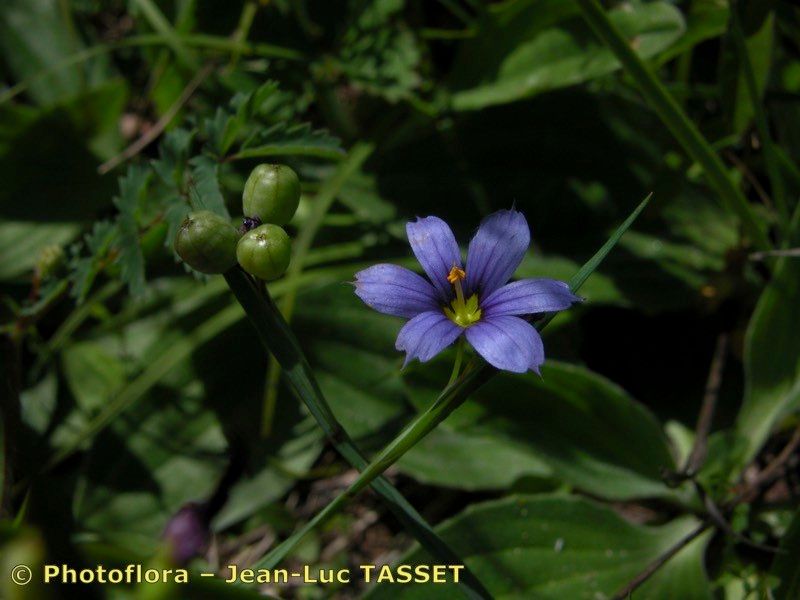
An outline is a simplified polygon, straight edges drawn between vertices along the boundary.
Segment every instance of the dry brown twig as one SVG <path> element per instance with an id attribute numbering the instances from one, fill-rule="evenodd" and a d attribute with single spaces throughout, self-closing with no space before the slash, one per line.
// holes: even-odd
<path id="1" fill-rule="evenodd" d="M 109 172 L 119 165 L 134 157 L 150 144 L 157 139 L 175 117 L 179 111 L 189 100 L 198 88 L 213 70 L 213 64 L 208 64 L 201 68 L 187 85 L 176 100 L 151 128 L 119 154 L 113 157 L 98 167 L 98 173 L 103 175 Z"/>

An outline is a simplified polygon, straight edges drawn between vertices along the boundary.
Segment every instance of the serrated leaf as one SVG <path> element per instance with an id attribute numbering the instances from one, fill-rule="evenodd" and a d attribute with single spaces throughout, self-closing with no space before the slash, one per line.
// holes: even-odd
<path id="1" fill-rule="evenodd" d="M 326 131 L 312 129 L 311 125 L 307 123 L 292 125 L 278 123 L 267 129 L 248 142 L 248 146 L 236 153 L 234 159 L 256 158 L 297 155 L 331 159 L 340 159 L 346 154 L 337 138 L 332 136 Z"/>
<path id="2" fill-rule="evenodd" d="M 71 294 L 79 304 L 82 303 L 92 286 L 97 275 L 101 269 L 110 249 L 118 236 L 118 229 L 117 224 L 109 221 L 99 221 L 94 224 L 91 232 L 85 236 L 85 247 L 88 251 L 89 256 L 80 256 L 78 248 L 70 263 L 72 287 Z"/>
<path id="3" fill-rule="evenodd" d="M 420 85 L 422 79 L 418 72 L 422 54 L 417 39 L 412 31 L 398 17 L 405 4 L 403 0 L 379 0 L 365 4 L 359 1 L 351 2 L 352 10 L 357 16 L 354 22 L 344 34 L 336 65 L 348 78 L 355 87 L 359 87 L 370 93 L 382 96 L 391 102 L 404 98 Z"/>
<path id="4" fill-rule="evenodd" d="M 185 166 L 188 160 L 189 153 L 195 132 L 184 129 L 176 129 L 166 133 L 159 146 L 159 159 L 152 162 L 152 167 L 164 184 L 171 188 L 179 189 L 183 183 L 183 177 Z"/>
<path id="5" fill-rule="evenodd" d="M 193 158 L 189 162 L 191 166 L 191 175 L 194 188 L 192 195 L 193 202 L 197 210 L 208 210 L 229 219 L 230 217 L 221 192 L 218 179 L 218 163 L 210 157 L 202 155 Z"/>
<path id="6" fill-rule="evenodd" d="M 152 173 L 149 169 L 139 165 L 131 166 L 125 177 L 120 178 L 120 195 L 114 199 L 114 203 L 119 211 L 118 222 L 118 234 L 115 245 L 119 255 L 118 260 L 120 267 L 120 278 L 128 287 L 131 294 L 135 296 L 143 293 L 145 286 L 145 271 L 144 258 L 139 237 L 139 228 L 137 216 Z"/>

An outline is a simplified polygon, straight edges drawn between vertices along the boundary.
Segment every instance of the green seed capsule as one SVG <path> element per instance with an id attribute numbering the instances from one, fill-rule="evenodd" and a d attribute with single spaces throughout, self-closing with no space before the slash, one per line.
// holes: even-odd
<path id="1" fill-rule="evenodd" d="M 185 263 L 195 270 L 207 274 L 216 274 L 225 272 L 236 264 L 236 246 L 239 235 L 234 226 L 224 218 L 210 211 L 199 211 L 189 215 L 181 225 L 175 240 L 175 250 Z"/>
<path id="2" fill-rule="evenodd" d="M 240 240 L 236 249 L 236 255 L 239 263 L 245 271 L 260 279 L 268 281 L 275 279 L 284 274 L 290 262 L 291 248 L 290 238 L 282 228 L 276 225 L 264 224 L 246 233 Z"/>
<path id="3" fill-rule="evenodd" d="M 258 218 L 264 223 L 283 225 L 290 221 L 297 209 L 300 197 L 300 183 L 297 175 L 290 167 L 283 165 L 261 164 L 252 171 L 246 182 L 243 194 L 243 213 L 245 217 Z"/>

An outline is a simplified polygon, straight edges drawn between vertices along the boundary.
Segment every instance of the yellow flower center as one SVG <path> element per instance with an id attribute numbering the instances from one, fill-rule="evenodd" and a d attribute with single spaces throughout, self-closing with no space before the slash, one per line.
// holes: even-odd
<path id="1" fill-rule="evenodd" d="M 449 306 L 443 307 L 444 312 L 447 317 L 456 324 L 465 329 L 480 320 L 481 316 L 481 311 L 478 305 L 478 298 L 477 294 L 473 294 L 469 299 L 465 299 L 461 283 L 466 277 L 466 271 L 454 265 L 448 274 L 447 279 L 453 286 L 456 296 Z"/>

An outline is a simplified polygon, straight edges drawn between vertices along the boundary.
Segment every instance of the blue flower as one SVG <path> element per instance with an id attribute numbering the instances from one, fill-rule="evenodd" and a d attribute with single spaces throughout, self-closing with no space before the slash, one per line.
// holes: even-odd
<path id="1" fill-rule="evenodd" d="M 516 210 L 502 210 L 485 218 L 469 245 L 466 266 L 462 266 L 460 250 L 449 226 L 436 216 L 421 218 L 407 224 L 407 234 L 412 250 L 430 280 L 398 265 L 378 264 L 356 274 L 355 293 L 370 307 L 382 313 L 410 319 L 399 332 L 395 348 L 406 353 L 405 365 L 415 358 L 427 362 L 452 344 L 463 334 L 476 351 L 489 363 L 499 369 L 520 373 L 532 370 L 538 373 L 544 361 L 544 347 L 538 332 L 523 316 L 564 310 L 581 299 L 571 293 L 566 283 L 551 279 L 528 279 L 507 283 L 520 264 L 530 244 L 530 232 L 524 216 Z"/>

